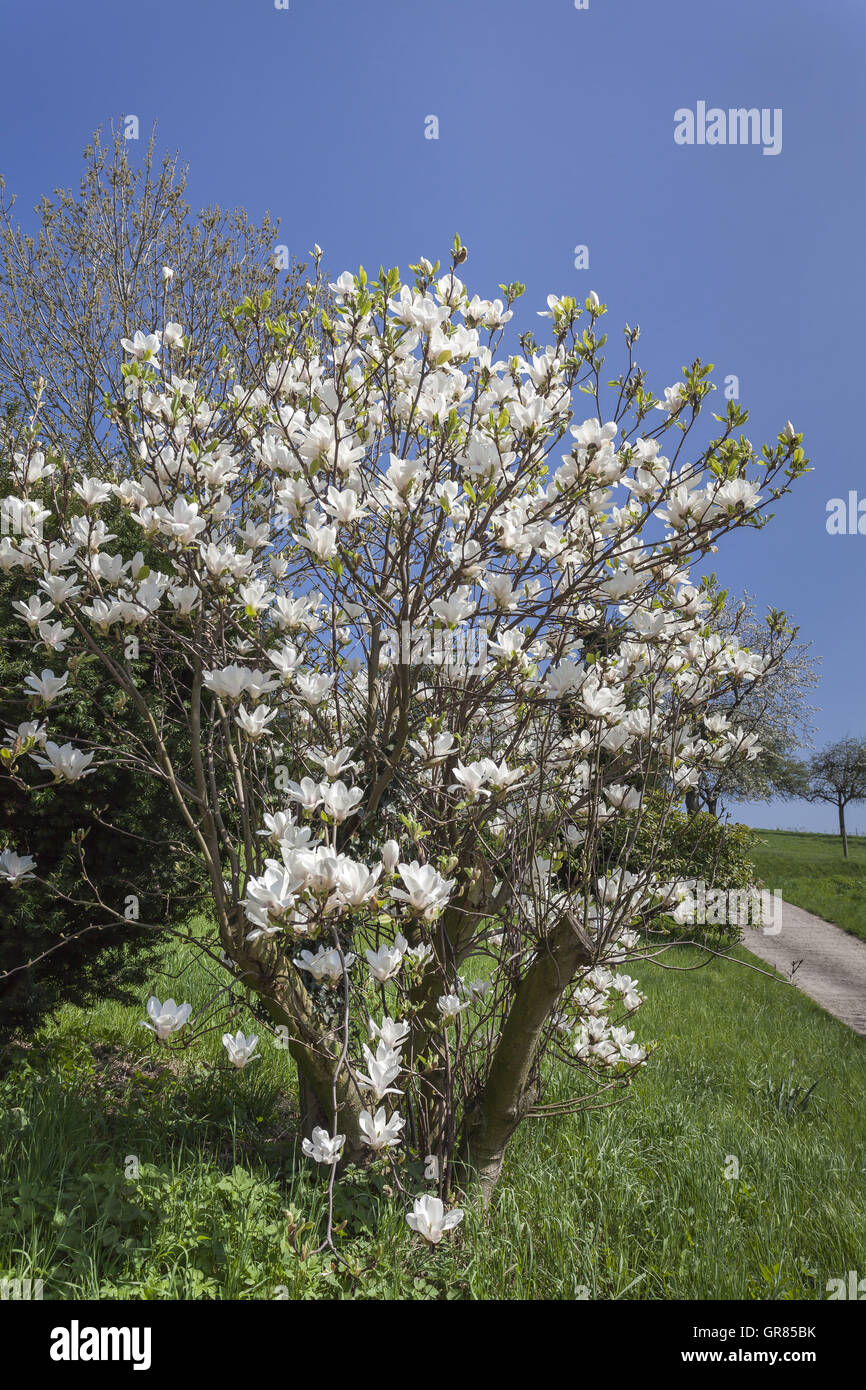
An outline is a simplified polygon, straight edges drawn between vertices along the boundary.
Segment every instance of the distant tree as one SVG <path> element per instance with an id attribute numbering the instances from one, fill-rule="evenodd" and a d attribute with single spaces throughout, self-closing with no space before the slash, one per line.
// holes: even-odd
<path id="1" fill-rule="evenodd" d="M 208 207 L 192 218 L 185 194 L 189 169 L 173 154 L 157 158 L 153 133 L 139 162 L 134 162 L 120 129 L 104 144 L 98 129 L 83 155 L 85 167 L 79 190 L 59 189 L 36 208 L 37 226 L 31 234 L 12 222 L 15 196 L 8 197 L 0 178 L 0 395 L 31 416 L 39 404 L 40 428 L 46 444 L 99 476 L 112 473 L 129 435 L 124 411 L 104 409 L 105 401 L 123 402 L 124 387 L 118 343 L 138 331 L 171 321 L 183 325 L 186 351 L 171 358 L 177 377 L 194 379 L 205 395 L 218 388 L 222 363 L 217 350 L 224 337 L 223 314 L 228 307 L 269 294 L 271 316 L 292 312 L 302 295 L 303 269 L 279 243 L 279 223 L 267 216 L 256 226 L 244 211 Z"/>
<path id="2" fill-rule="evenodd" d="M 725 714 L 731 723 L 757 738 L 760 751 L 756 758 L 750 748 L 723 767 L 703 769 L 698 785 L 688 792 L 685 805 L 691 814 L 703 809 L 717 816 L 723 801 L 763 801 L 775 796 L 788 797 L 805 795 L 809 781 L 795 753 L 806 744 L 812 731 L 811 718 L 816 708 L 806 703 L 806 693 L 817 685 L 816 658 L 810 655 L 810 644 L 797 641 L 798 629 L 790 625 L 785 615 L 771 609 L 765 618 L 759 616 L 749 593 L 736 601 L 720 593 L 716 599 L 721 601 L 710 626 L 725 642 L 732 641 L 768 660 L 766 673 L 753 679 L 737 682 L 713 703 L 711 714 Z"/>
<path id="3" fill-rule="evenodd" d="M 806 798 L 812 802 L 823 801 L 836 805 L 838 811 L 839 827 L 844 857 L 849 856 L 845 817 L 845 810 L 850 803 L 866 800 L 866 741 L 847 737 L 826 747 L 812 758 L 809 767 L 809 787 Z"/>

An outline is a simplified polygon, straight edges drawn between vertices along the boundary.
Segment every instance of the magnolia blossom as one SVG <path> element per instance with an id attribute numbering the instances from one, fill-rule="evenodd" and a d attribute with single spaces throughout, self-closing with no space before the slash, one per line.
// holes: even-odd
<path id="1" fill-rule="evenodd" d="M 404 883 L 406 889 L 392 888 L 390 891 L 392 898 L 406 902 L 410 910 L 423 916 L 429 920 L 445 906 L 455 885 L 456 879 L 444 879 L 432 865 L 421 865 L 416 859 L 410 864 L 398 864 L 398 872 Z"/>
<path id="2" fill-rule="evenodd" d="M 34 857 L 26 855 L 20 855 L 9 849 L 5 849 L 0 852 L 0 878 L 13 885 L 32 878 L 36 862 Z"/>
<path id="3" fill-rule="evenodd" d="M 387 1094 L 403 1094 L 390 1084 L 396 1079 L 402 1069 L 402 1057 L 397 1049 L 389 1047 L 384 1041 L 380 1039 L 375 1056 L 365 1044 L 363 1050 L 368 1074 L 359 1074 L 358 1079 L 362 1087 L 373 1092 L 377 1101 L 382 1100 Z"/>
<path id="4" fill-rule="evenodd" d="M 85 753 L 76 749 L 69 743 L 59 746 L 50 740 L 43 743 L 44 755 L 31 753 L 30 756 L 37 765 L 51 772 L 56 779 L 62 779 L 68 782 L 76 781 L 95 770 L 89 766 L 94 757 L 93 753 Z"/>
<path id="5" fill-rule="evenodd" d="M 222 698 L 233 700 L 239 700 L 250 686 L 251 680 L 251 672 L 235 663 L 233 663 L 219 671 L 211 671 L 204 673 L 203 684 L 216 695 Z"/>
<path id="6" fill-rule="evenodd" d="M 468 1003 L 461 1002 L 458 995 L 453 994 L 446 994 L 437 999 L 437 1008 L 446 1023 L 453 1021 L 462 1011 L 468 1007 Z"/>
<path id="7" fill-rule="evenodd" d="M 244 1069 L 251 1060 L 257 1060 L 259 1055 L 253 1056 L 258 1040 L 257 1034 L 246 1037 L 240 1030 L 234 1035 L 226 1032 L 222 1038 L 223 1045 L 226 1049 L 231 1064 L 238 1069 Z"/>
<path id="8" fill-rule="evenodd" d="M 24 683 L 44 704 L 50 704 L 58 695 L 66 690 L 70 672 L 64 672 L 62 676 L 56 677 L 51 669 L 44 669 L 39 677 L 31 673 L 25 679 Z"/>
<path id="9" fill-rule="evenodd" d="M 664 389 L 664 401 L 657 403 L 656 408 L 671 414 L 677 412 L 684 403 L 685 384 L 680 381 L 671 386 Z"/>
<path id="10" fill-rule="evenodd" d="M 371 1038 L 380 1040 L 386 1049 L 393 1051 L 398 1050 L 408 1038 L 410 1031 L 410 1024 L 406 1021 L 396 1021 L 386 1014 L 382 1021 L 381 1025 L 377 1025 L 373 1019 L 369 1019 L 369 1029 Z"/>
<path id="11" fill-rule="evenodd" d="M 326 982 L 330 988 L 335 988 L 343 977 L 344 969 L 348 970 L 357 958 L 351 953 L 345 954 L 342 959 L 339 951 L 321 946 L 315 954 L 305 949 L 293 962 L 298 969 L 308 972 L 317 984 Z"/>
<path id="12" fill-rule="evenodd" d="M 399 970 L 408 947 L 408 941 L 402 934 L 398 934 L 392 946 L 382 945 L 375 951 L 367 949 L 365 953 L 371 974 L 377 982 L 384 983 L 395 976 Z"/>
<path id="13" fill-rule="evenodd" d="M 349 788 L 339 779 L 331 785 L 323 784 L 321 791 L 322 795 L 322 803 L 324 811 L 339 823 L 346 819 L 354 810 L 363 798 L 363 790 L 359 788 Z"/>
<path id="14" fill-rule="evenodd" d="M 140 1025 L 154 1032 L 159 1041 L 164 1041 L 174 1033 L 182 1030 L 192 1012 L 192 1005 L 188 1003 L 178 1005 L 172 997 L 161 1003 L 157 996 L 153 995 L 148 998 L 146 1007 L 148 1015 L 148 1021 L 141 1021 Z"/>
<path id="15" fill-rule="evenodd" d="M 455 1208 L 446 1213 L 443 1203 L 439 1197 L 424 1195 L 414 1199 L 413 1210 L 405 1216 L 410 1228 L 420 1234 L 432 1245 L 439 1244 L 445 1233 L 453 1229 L 462 1221 L 464 1214 L 463 1209 Z"/>
<path id="16" fill-rule="evenodd" d="M 278 711 L 270 709 L 263 705 L 256 706 L 252 712 L 248 712 L 241 704 L 236 717 L 236 722 L 244 731 L 251 740 L 258 741 L 262 736 L 271 732 L 268 726 L 276 718 Z"/>
<path id="17" fill-rule="evenodd" d="M 137 361 L 147 361 L 154 365 L 158 365 L 157 355 L 160 347 L 160 333 L 154 333 L 147 334 L 137 329 L 132 340 L 125 338 L 121 338 L 121 345 L 127 353 L 132 355 Z"/>
<path id="18" fill-rule="evenodd" d="M 382 862 L 386 873 L 391 874 L 399 861 L 400 855 L 400 848 L 396 840 L 391 839 L 386 842 L 382 848 Z"/>
<path id="19" fill-rule="evenodd" d="M 271 934 L 280 928 L 273 925 L 274 921 L 282 922 L 291 908 L 295 905 L 297 895 L 304 885 L 305 878 L 302 873 L 275 860 L 269 859 L 265 861 L 265 873 L 249 881 L 246 896 L 242 901 L 247 919 L 254 924 L 256 930 L 248 936 L 247 940 L 255 940 L 258 935 Z"/>
<path id="20" fill-rule="evenodd" d="M 363 1110 L 358 1118 L 364 1144 L 375 1151 L 396 1146 L 401 1142 L 401 1132 L 405 1123 L 404 1119 L 396 1112 L 388 1119 L 384 1107 L 379 1107 L 373 1115 L 367 1110 Z"/>
<path id="21" fill-rule="evenodd" d="M 302 1142 L 303 1153 L 318 1163 L 331 1166 L 335 1165 L 339 1162 L 345 1141 L 345 1135 L 337 1134 L 332 1138 L 323 1127 L 314 1127 L 311 1139 L 304 1138 Z"/>
<path id="22" fill-rule="evenodd" d="M 423 942 L 414 947 L 410 947 L 406 954 L 415 964 L 420 970 L 432 959 L 434 954 L 432 946 L 428 942 Z"/>

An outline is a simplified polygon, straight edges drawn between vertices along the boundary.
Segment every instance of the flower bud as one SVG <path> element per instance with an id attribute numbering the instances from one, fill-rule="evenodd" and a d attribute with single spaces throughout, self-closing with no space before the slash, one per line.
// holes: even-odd
<path id="1" fill-rule="evenodd" d="M 398 844 L 394 839 L 390 839 L 384 845 L 382 851 L 382 862 L 387 873 L 392 873 L 398 862 L 400 857 L 400 848 Z"/>
<path id="2" fill-rule="evenodd" d="M 792 441 L 796 436 L 796 430 L 789 419 L 784 426 L 783 433 L 787 440 Z"/>
<path id="3" fill-rule="evenodd" d="M 600 301 L 598 296 L 595 291 L 590 291 L 588 299 L 590 307 L 594 309 L 600 307 Z"/>
<path id="4" fill-rule="evenodd" d="M 161 279 L 164 284 L 170 281 L 174 275 L 174 271 L 171 267 L 163 266 L 161 272 Z"/>

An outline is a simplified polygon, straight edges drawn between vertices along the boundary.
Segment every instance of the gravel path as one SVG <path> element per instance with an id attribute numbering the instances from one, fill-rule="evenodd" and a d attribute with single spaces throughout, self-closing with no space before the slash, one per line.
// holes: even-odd
<path id="1" fill-rule="evenodd" d="M 782 928 L 778 935 L 767 935 L 750 927 L 744 927 L 744 946 L 764 961 L 773 965 L 784 975 L 789 977 L 793 963 L 802 961 L 794 976 L 795 985 L 825 1009 L 862 1035 L 866 1036 L 866 942 L 843 931 L 838 927 L 798 907 L 784 903 L 781 916 Z"/>

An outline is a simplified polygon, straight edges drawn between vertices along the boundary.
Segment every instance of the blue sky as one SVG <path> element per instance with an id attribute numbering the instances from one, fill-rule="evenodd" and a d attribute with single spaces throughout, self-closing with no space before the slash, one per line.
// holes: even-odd
<path id="1" fill-rule="evenodd" d="M 520 279 L 528 286 L 518 327 L 535 327 L 547 293 L 599 294 L 608 305 L 612 341 L 625 321 L 642 325 L 641 359 L 657 392 L 697 355 L 716 364 L 716 381 L 736 374 L 754 443 L 773 436 L 789 417 L 802 432 L 814 468 L 763 533 L 732 538 L 717 559 L 722 582 L 790 612 L 822 659 L 817 742 L 866 730 L 866 536 L 826 534 L 827 500 L 866 492 L 863 457 L 854 444 L 863 391 L 859 335 L 866 311 L 861 263 L 866 204 L 861 146 L 866 117 L 866 6 L 856 0 L 728 0 L 724 5 L 682 0 L 591 0 L 584 11 L 568 0 L 300 0 L 279 11 L 272 0 L 154 0 L 145 8 L 95 0 L 69 5 L 47 0 L 0 12 L 5 81 L 0 88 L 0 167 L 25 223 L 34 201 L 58 185 L 77 185 L 81 150 L 94 129 L 125 113 L 139 115 L 143 140 L 156 120 L 159 142 L 191 162 L 190 202 L 245 206 L 254 218 L 267 209 L 282 219 L 281 239 L 302 258 L 318 240 L 331 271 L 445 256 L 455 230 L 471 250 L 464 276 L 472 291 L 491 296 L 500 281 Z M 782 109 L 782 149 L 766 156 L 759 145 L 676 145 L 674 112 L 706 107 Z M 750 824 L 834 829 L 833 809 L 800 804 L 742 808 Z M 577 245 L 589 247 L 589 270 L 573 267 Z M 851 808 L 850 825 L 866 827 L 866 805 Z M 425 119 L 438 117 L 439 139 L 425 139 Z"/>

